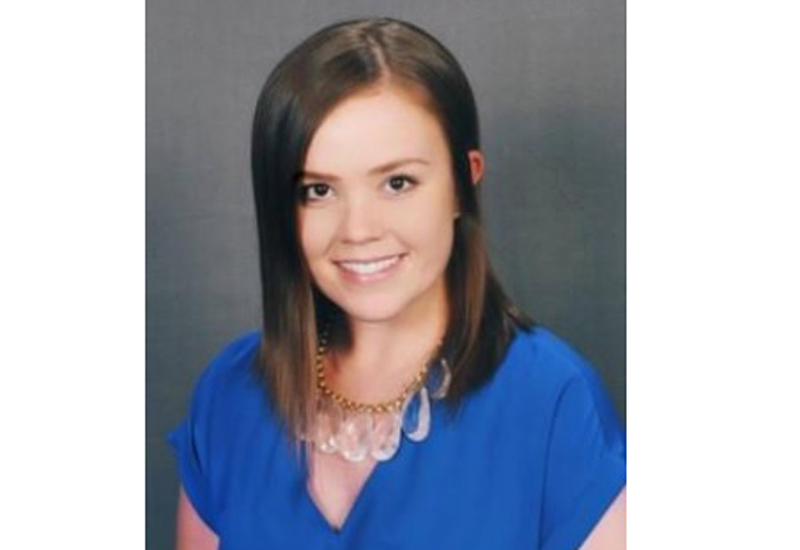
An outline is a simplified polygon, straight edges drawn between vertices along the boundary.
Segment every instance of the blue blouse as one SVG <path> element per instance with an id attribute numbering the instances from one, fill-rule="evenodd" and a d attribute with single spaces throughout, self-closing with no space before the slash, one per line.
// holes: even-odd
<path id="1" fill-rule="evenodd" d="M 467 398 L 458 416 L 450 417 L 442 402 L 432 402 L 430 434 L 419 444 L 404 437 L 393 459 L 376 464 L 340 530 L 332 529 L 306 491 L 306 462 L 297 458 L 272 410 L 251 365 L 259 344 L 258 331 L 242 336 L 225 348 L 204 371 L 196 385 L 188 417 L 168 435 L 175 450 L 181 482 L 197 513 L 220 538 L 220 550 L 271 549 L 417 549 L 422 548 L 488 550 L 522 549 L 573 550 L 581 545 L 626 482 L 625 438 L 602 384 L 586 360 L 546 329 L 537 326 L 529 333 L 518 331 L 493 379 Z"/>

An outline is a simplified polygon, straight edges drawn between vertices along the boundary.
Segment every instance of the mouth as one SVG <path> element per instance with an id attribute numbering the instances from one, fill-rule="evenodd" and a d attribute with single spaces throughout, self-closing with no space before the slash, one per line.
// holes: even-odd
<path id="1" fill-rule="evenodd" d="M 346 278 L 358 282 L 369 282 L 383 279 L 389 276 L 395 272 L 407 254 L 392 255 L 363 261 L 349 260 L 338 261 L 334 262 L 340 269 Z"/>

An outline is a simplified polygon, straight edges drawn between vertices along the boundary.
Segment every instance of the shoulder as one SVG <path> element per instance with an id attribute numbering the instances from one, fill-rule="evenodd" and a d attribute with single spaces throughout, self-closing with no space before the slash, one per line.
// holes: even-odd
<path id="1" fill-rule="evenodd" d="M 259 331 L 249 331 L 239 335 L 221 347 L 201 373 L 196 383 L 193 401 L 193 407 L 209 408 L 220 402 L 226 402 L 238 399 L 242 392 L 259 387 L 253 366 L 260 348 L 261 338 Z"/>
<path id="2" fill-rule="evenodd" d="M 225 456 L 227 460 L 232 459 L 221 450 L 235 447 L 234 442 L 248 440 L 257 430 L 264 435 L 265 428 L 270 433 L 278 433 L 280 426 L 274 415 L 263 380 L 256 364 L 262 341 L 260 331 L 251 331 L 239 335 L 220 348 L 199 376 L 192 395 L 189 414 L 197 433 L 207 443 L 209 450 L 208 456 Z"/>
<path id="3" fill-rule="evenodd" d="M 242 333 L 220 348 L 203 372 L 201 378 L 226 378 L 240 376 L 246 373 L 251 366 L 257 351 L 260 347 L 261 337 L 260 332 L 255 330 Z"/>
<path id="4" fill-rule="evenodd" d="M 518 329 L 499 370 L 501 375 L 516 383 L 533 384 L 555 389 L 576 382 L 596 383 L 597 375 L 591 363 L 573 347 L 564 340 L 545 327 L 537 325 L 526 332 Z"/>
<path id="5" fill-rule="evenodd" d="M 558 415 L 597 415 L 604 424 L 616 426 L 618 422 L 617 414 L 600 376 L 591 362 L 565 340 L 546 328 L 537 325 L 528 331 L 518 330 L 492 384 L 497 395 L 502 397 L 506 403 L 514 403 L 517 413 L 553 422 Z"/>

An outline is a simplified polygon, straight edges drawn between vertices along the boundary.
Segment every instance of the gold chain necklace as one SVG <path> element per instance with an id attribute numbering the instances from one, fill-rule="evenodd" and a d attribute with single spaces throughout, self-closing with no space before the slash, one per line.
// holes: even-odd
<path id="1" fill-rule="evenodd" d="M 399 448 L 403 434 L 413 442 L 420 442 L 427 438 L 431 424 L 431 400 L 443 399 L 447 394 L 451 378 L 450 369 L 444 357 L 426 361 L 420 370 L 395 399 L 376 404 L 358 403 L 340 394 L 329 387 L 325 378 L 323 360 L 327 349 L 330 324 L 325 324 L 316 353 L 317 397 L 316 416 L 312 430 L 301 437 L 326 454 L 337 453 L 350 462 L 359 462 L 369 457 L 379 461 L 391 460 Z M 441 339 L 431 357 L 438 356 L 441 345 Z"/>
<path id="2" fill-rule="evenodd" d="M 375 404 L 362 403 L 351 400 L 330 388 L 326 381 L 323 361 L 327 348 L 329 329 L 327 325 L 320 338 L 315 360 L 317 387 L 321 394 L 331 399 L 343 409 L 347 411 L 374 413 L 399 412 L 409 396 L 422 385 L 428 372 L 430 360 L 426 360 L 420 370 L 404 388 L 398 396 L 391 400 Z M 441 346 L 440 340 L 431 356 L 434 356 Z"/>

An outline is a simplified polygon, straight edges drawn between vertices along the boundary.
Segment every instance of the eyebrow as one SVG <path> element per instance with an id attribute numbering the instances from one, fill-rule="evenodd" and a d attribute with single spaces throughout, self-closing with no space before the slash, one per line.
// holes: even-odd
<path id="1" fill-rule="evenodd" d="M 420 158 L 406 158 L 393 161 L 373 168 L 368 171 L 368 175 L 379 175 L 387 173 L 407 164 L 418 164 L 429 165 L 429 162 Z M 301 171 L 298 175 L 297 180 L 316 179 L 331 181 L 339 181 L 338 177 L 332 175 L 309 171 Z"/>

